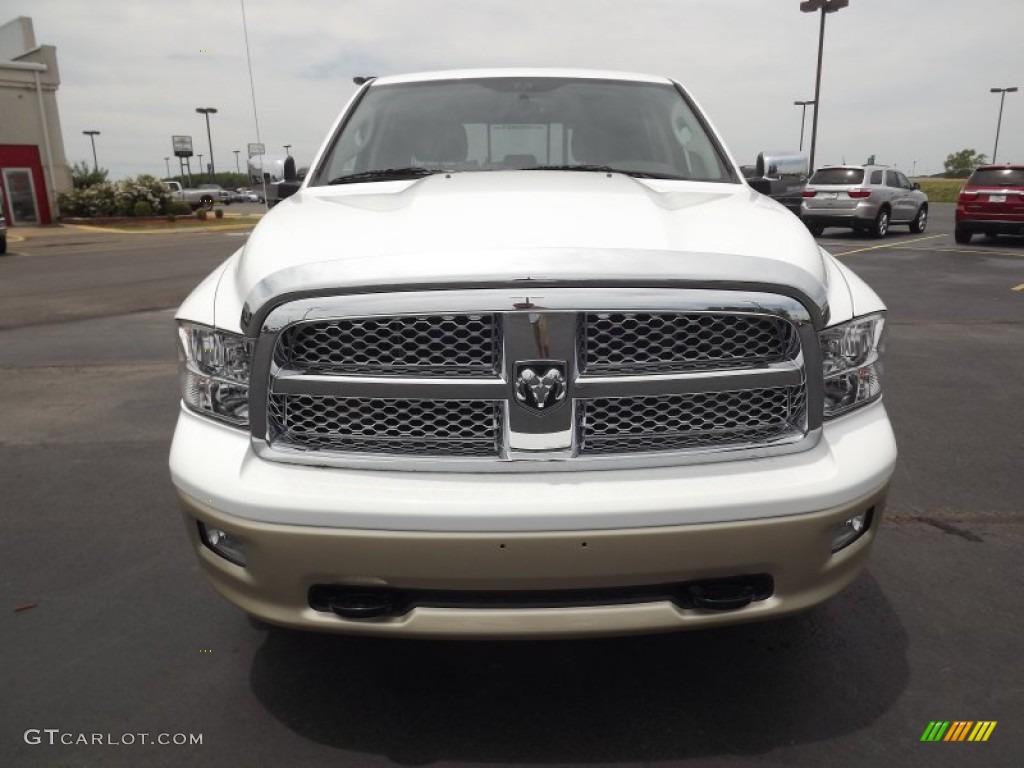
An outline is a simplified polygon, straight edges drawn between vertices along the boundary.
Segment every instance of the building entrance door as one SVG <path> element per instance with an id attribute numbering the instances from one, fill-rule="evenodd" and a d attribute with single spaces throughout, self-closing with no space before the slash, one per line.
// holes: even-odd
<path id="1" fill-rule="evenodd" d="M 3 168 L 3 179 L 7 200 L 10 207 L 13 224 L 39 224 L 39 218 L 36 194 L 30 168 Z"/>

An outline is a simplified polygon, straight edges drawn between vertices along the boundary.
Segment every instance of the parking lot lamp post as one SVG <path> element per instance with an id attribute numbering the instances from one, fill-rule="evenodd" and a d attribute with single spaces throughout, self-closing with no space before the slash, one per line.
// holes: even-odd
<path id="1" fill-rule="evenodd" d="M 233 150 L 234 153 L 236 157 L 236 173 L 240 173 L 239 157 L 240 151 L 241 150 Z"/>
<path id="2" fill-rule="evenodd" d="M 292 145 L 288 144 L 283 145 L 286 151 L 286 155 L 290 155 L 290 149 Z"/>
<path id="3" fill-rule="evenodd" d="M 96 151 L 95 144 L 95 136 L 100 134 L 101 132 L 97 130 L 86 130 L 82 132 L 85 135 L 89 135 L 91 140 L 93 156 L 94 156 L 94 172 L 98 172 L 98 167 Z"/>
<path id="4" fill-rule="evenodd" d="M 802 152 L 804 138 L 804 134 L 806 111 L 807 106 L 816 103 L 812 100 L 807 100 L 805 101 L 793 101 L 794 105 L 802 107 L 801 126 L 799 150 Z"/>
<path id="5" fill-rule="evenodd" d="M 997 156 L 1003 108 L 1006 93 L 1013 93 L 1019 91 L 1017 86 L 1004 88 L 990 88 L 990 92 L 995 93 L 1000 93 L 1000 104 L 994 150 L 991 163 L 995 164 L 997 160 Z"/>
<path id="6" fill-rule="evenodd" d="M 826 14 L 838 11 L 848 6 L 850 0 L 802 0 L 799 7 L 801 12 L 810 13 L 821 11 L 815 91 L 810 154 L 809 159 L 809 170 L 813 173 L 815 166 L 816 140 L 819 114 L 821 75 Z"/>
<path id="7" fill-rule="evenodd" d="M 198 153 L 199 163 L 199 176 L 201 177 L 202 176 L 204 172 L 203 159 L 203 155 L 200 153 Z"/>
<path id="8" fill-rule="evenodd" d="M 916 177 L 916 163 L 918 162 L 916 159 L 912 161 L 912 171 L 911 175 L 912 177 Z"/>
<path id="9" fill-rule="evenodd" d="M 171 176 L 169 162 L 169 156 L 165 156 L 166 172 L 166 177 L 164 178 L 170 179 Z"/>
<path id="10" fill-rule="evenodd" d="M 214 155 L 212 149 L 212 142 L 209 118 L 210 114 L 217 114 L 217 108 L 207 107 L 196 108 L 196 112 L 204 115 L 206 119 L 206 123 L 208 139 L 210 161 L 210 174 L 212 179 L 215 169 Z"/>

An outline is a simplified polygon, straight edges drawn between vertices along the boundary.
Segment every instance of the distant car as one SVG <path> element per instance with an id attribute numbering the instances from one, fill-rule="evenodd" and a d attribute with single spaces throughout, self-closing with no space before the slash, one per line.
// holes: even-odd
<path id="1" fill-rule="evenodd" d="M 240 189 L 231 194 L 232 202 L 239 202 L 243 203 L 254 202 L 263 202 L 263 196 L 252 190 L 246 189 Z"/>
<path id="2" fill-rule="evenodd" d="M 957 243 L 968 243 L 974 233 L 982 233 L 993 238 L 1001 234 L 1024 235 L 1024 164 L 983 165 L 974 171 L 961 191 L 957 201 L 954 236 Z"/>
<path id="3" fill-rule="evenodd" d="M 880 238 L 886 236 L 892 224 L 908 225 L 911 232 L 920 234 L 925 230 L 928 214 L 928 198 L 916 183 L 911 183 L 903 173 L 895 169 L 876 165 L 857 166 L 831 166 L 819 168 L 811 177 L 804 190 L 800 216 L 812 234 L 819 237 L 826 227 L 850 228 Z"/>
<path id="4" fill-rule="evenodd" d="M 197 189 L 214 192 L 214 200 L 222 204 L 227 205 L 232 202 L 231 193 L 216 184 L 201 184 Z"/>

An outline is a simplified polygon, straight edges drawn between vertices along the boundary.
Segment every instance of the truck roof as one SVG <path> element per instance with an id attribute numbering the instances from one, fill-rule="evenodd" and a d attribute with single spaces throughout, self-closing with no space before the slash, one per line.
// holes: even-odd
<path id="1" fill-rule="evenodd" d="M 546 68 L 482 68 L 476 69 L 441 70 L 398 75 L 381 76 L 372 81 L 377 85 L 384 85 L 442 80 L 508 77 L 546 77 L 615 80 L 669 84 L 670 80 L 663 76 L 605 70 Z"/>

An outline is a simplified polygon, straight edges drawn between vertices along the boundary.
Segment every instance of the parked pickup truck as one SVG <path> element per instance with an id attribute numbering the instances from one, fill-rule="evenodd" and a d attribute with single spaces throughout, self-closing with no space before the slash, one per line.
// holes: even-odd
<path id="1" fill-rule="evenodd" d="M 744 176 L 752 186 L 780 203 L 797 216 L 801 214 L 802 197 L 809 175 L 809 162 L 807 156 L 797 151 L 780 150 L 760 152 L 754 166 L 741 166 Z"/>
<path id="2" fill-rule="evenodd" d="M 161 182 L 167 190 L 171 198 L 186 203 L 193 210 L 204 208 L 210 211 L 219 200 L 218 189 L 185 189 L 178 181 L 165 180 Z"/>
<path id="3" fill-rule="evenodd" d="M 182 401 L 169 461 L 192 547 L 205 575 L 223 595 L 264 624 L 342 633 L 430 637 L 561 637 L 667 631 L 766 619 L 802 611 L 835 595 L 862 571 L 880 524 L 897 450 L 882 399 L 879 366 L 886 312 L 880 298 L 846 266 L 821 249 L 798 218 L 748 185 L 710 122 L 682 86 L 667 78 L 605 72 L 524 69 L 462 71 L 369 79 L 345 107 L 304 180 L 256 226 L 246 243 L 202 282 L 176 312 Z"/>
<path id="4" fill-rule="evenodd" d="M 201 191 L 206 191 L 213 195 L 214 201 L 228 206 L 232 201 L 232 197 L 231 193 L 223 189 L 220 185 L 214 184 L 202 184 L 197 188 Z"/>

